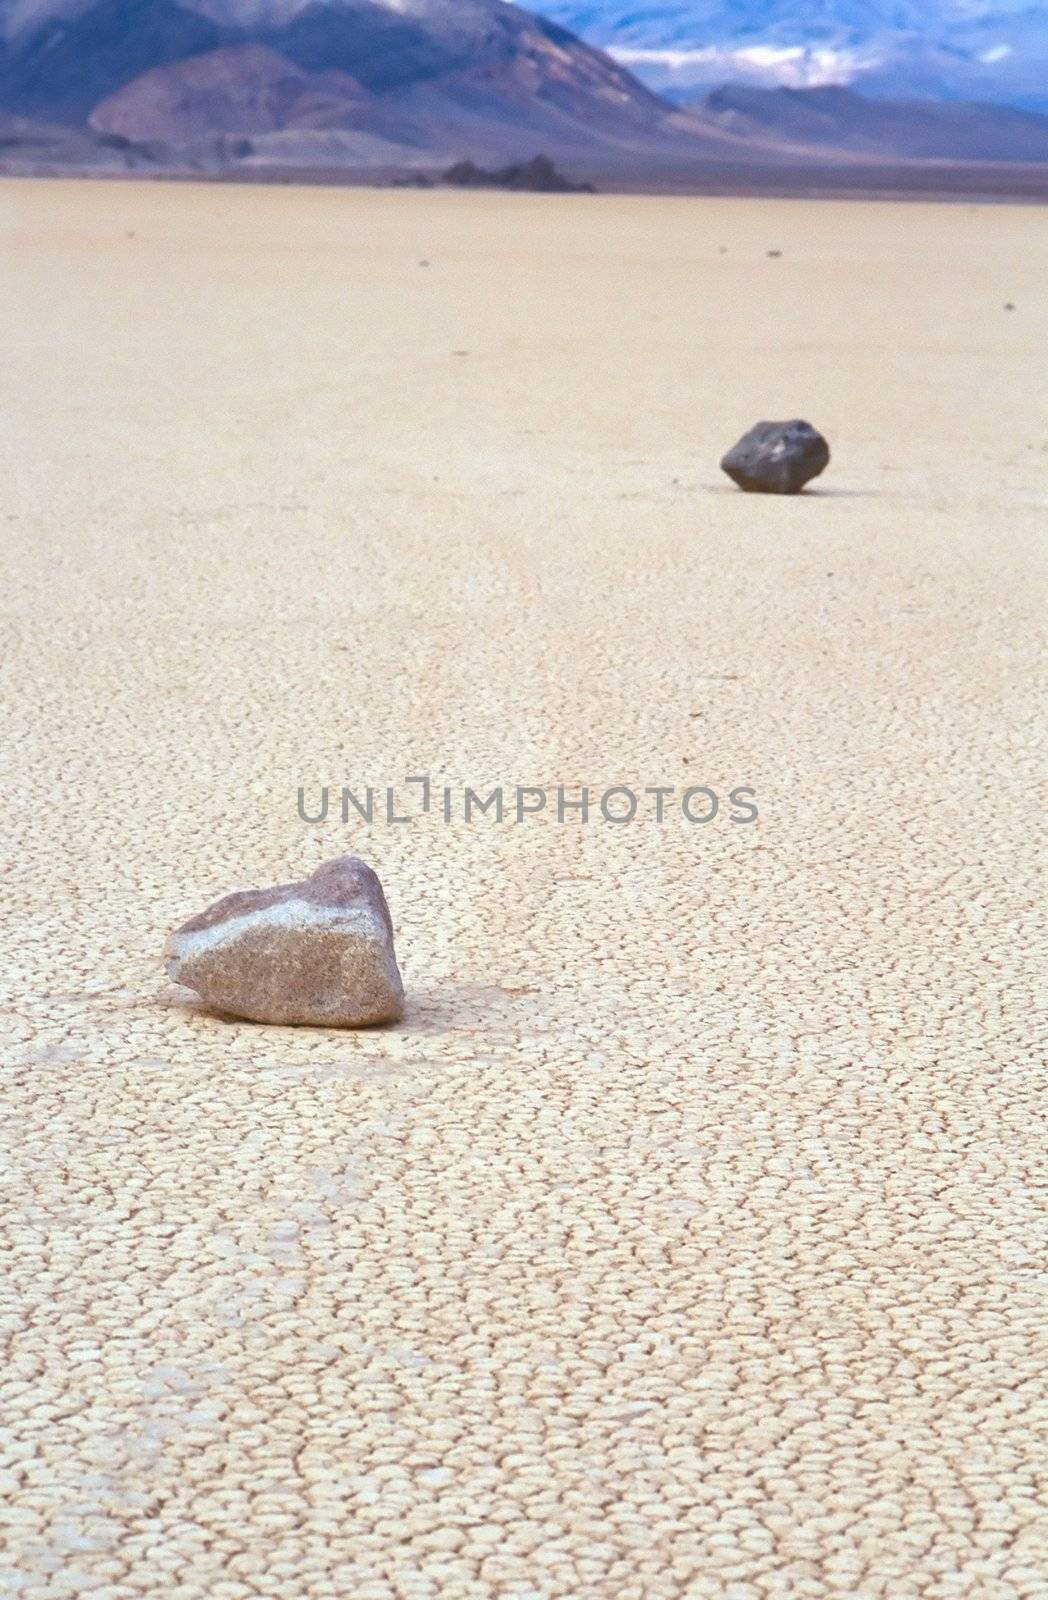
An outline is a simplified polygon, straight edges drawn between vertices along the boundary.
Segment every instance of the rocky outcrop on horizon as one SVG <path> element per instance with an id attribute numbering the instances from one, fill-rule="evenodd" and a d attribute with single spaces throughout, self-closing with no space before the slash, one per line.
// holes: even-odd
<path id="1" fill-rule="evenodd" d="M 528 161 L 493 170 L 483 169 L 471 161 L 459 162 L 441 174 L 441 181 L 448 186 L 468 188 L 495 188 L 510 191 L 540 193 L 594 193 L 593 185 L 586 183 L 574 183 L 558 171 L 549 157 L 539 154 Z"/>

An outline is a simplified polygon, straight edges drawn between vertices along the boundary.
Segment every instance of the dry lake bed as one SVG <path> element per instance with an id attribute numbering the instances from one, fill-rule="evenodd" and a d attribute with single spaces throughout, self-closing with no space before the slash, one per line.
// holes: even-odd
<path id="1" fill-rule="evenodd" d="M 1048 491 L 1048 211 L 1031 207 L 439 194 L 11 181 L 0 186 L 3 792 L 0 993 L 6 1162 L 1 1592 L 25 1600 L 437 1600 L 1033 1600 L 1044 1595 L 1044 1216 L 1037 793 Z M 379 870 L 395 919 L 408 1010 L 390 1031 L 291 1030 L 215 1019 L 164 976 L 166 932 L 225 891 L 297 878 L 349 850 Z M 805 416 L 831 440 L 830 469 L 800 498 L 744 496 L 718 470 L 719 457 L 755 420 Z M 506 805 L 463 820 L 465 788 Z"/>

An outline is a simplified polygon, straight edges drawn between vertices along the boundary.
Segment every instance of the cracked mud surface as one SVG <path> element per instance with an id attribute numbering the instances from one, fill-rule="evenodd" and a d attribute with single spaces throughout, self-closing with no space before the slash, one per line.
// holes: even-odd
<path id="1" fill-rule="evenodd" d="M 1044 1594 L 1043 1014 L 1037 1004 L 1036 693 L 1048 480 L 1043 415 L 1048 213 L 1032 209 L 505 197 L 26 183 L 0 186 L 6 269 L 3 655 L 5 856 L 1 910 L 5 1136 L 0 1595 L 198 1600 L 578 1600 L 1031 1600 Z M 388 892 L 410 1004 L 402 1027 L 357 1035 L 258 1027 L 213 1019 L 165 981 L 159 954 L 166 931 L 227 890 L 291 879 L 347 849 L 374 863 Z M 396 783 L 414 772 L 451 784 L 753 786 L 759 823 L 592 822 L 303 824 L 296 788 Z M 757 503 L 719 481 L 718 456 L 757 416 L 800 412 L 829 436 L 835 459 L 816 495 Z"/>

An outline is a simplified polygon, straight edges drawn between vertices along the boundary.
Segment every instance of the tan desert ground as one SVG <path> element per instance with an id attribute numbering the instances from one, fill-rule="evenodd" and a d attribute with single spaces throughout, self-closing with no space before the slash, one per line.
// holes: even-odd
<path id="1" fill-rule="evenodd" d="M 3 1030 L 5 1049 L 3 1592 L 20 1600 L 488 1600 L 1032 1600 L 1045 1594 L 1044 1015 L 1039 1006 L 1038 694 L 1048 520 L 1048 210 L 1030 208 L 27 183 L 3 187 Z M 349 850 L 378 868 L 392 908 L 409 1003 L 400 1027 L 359 1033 L 263 1027 L 212 1017 L 163 974 L 167 931 L 225 891 L 295 878 Z M 744 496 L 717 469 L 721 453 L 758 418 L 801 415 L 828 434 L 834 460 L 813 491 L 794 499 Z M 506 789 L 507 816 L 461 819 L 464 786 Z M 378 790 L 374 823 L 340 819 L 341 787 Z M 632 823 L 604 822 L 600 797 L 624 785 L 640 796 Z M 682 791 L 709 787 L 721 803 L 709 824 L 683 817 Z M 547 810 L 512 821 L 516 785 L 548 788 Z M 731 821 L 737 787 L 755 790 L 756 822 Z M 591 818 L 555 809 L 590 786 Z"/>

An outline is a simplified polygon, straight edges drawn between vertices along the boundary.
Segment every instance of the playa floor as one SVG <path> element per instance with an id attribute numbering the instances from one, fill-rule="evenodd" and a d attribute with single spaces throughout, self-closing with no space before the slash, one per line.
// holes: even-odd
<path id="1" fill-rule="evenodd" d="M 5 834 L 0 1012 L 7 1116 L 2 1592 L 43 1599 L 314 1600 L 1029 1600 L 1044 1595 L 1036 1429 L 1045 1419 L 1038 1108 L 1036 676 L 1045 591 L 1048 211 L 1035 208 L 437 194 L 24 182 L 0 185 L 5 274 L 2 673 Z M 208 1016 L 166 978 L 158 957 L 167 930 L 229 889 L 293 878 L 347 850 L 373 862 L 390 897 L 410 1005 L 400 1028 L 353 1034 L 253 1027 Z M 742 496 L 718 472 L 719 455 L 757 418 L 800 415 L 829 435 L 835 458 L 814 492 L 794 500 Z M 462 820 L 462 791 L 502 785 L 507 813 Z M 639 794 L 633 822 L 604 822 L 599 800 L 613 786 Z M 714 790 L 719 815 L 691 823 L 680 808 L 684 789 Z M 547 809 L 513 821 L 517 785 L 547 789 Z M 753 789 L 758 820 L 732 821 L 731 790 Z M 340 799 L 377 790 L 371 825 Z M 588 785 L 592 814 L 556 811 Z"/>

